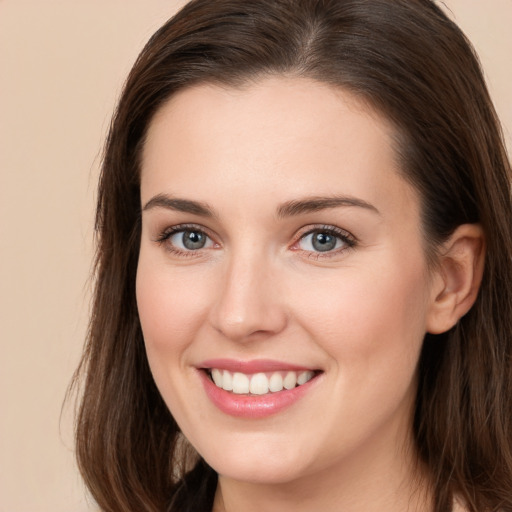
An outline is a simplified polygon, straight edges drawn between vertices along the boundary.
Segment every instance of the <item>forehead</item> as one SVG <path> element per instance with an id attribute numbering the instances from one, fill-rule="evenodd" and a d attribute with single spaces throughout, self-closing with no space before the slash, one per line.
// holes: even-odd
<path id="1" fill-rule="evenodd" d="M 274 77 L 238 89 L 205 84 L 188 88 L 176 94 L 157 112 L 149 128 L 142 160 L 141 192 L 143 201 L 158 193 L 194 194 L 197 199 L 209 200 L 209 191 L 222 189 L 226 197 L 247 201 L 255 196 L 284 201 L 293 199 L 297 195 L 325 195 L 333 192 L 359 196 L 370 202 L 379 202 L 392 195 L 399 199 L 406 184 L 399 174 L 394 144 L 394 131 L 390 122 L 348 92 L 310 79 Z"/>
<path id="2" fill-rule="evenodd" d="M 391 146 L 393 130 L 391 123 L 356 96 L 340 88 L 306 78 L 269 77 L 255 82 L 249 82 L 239 88 L 207 83 L 185 88 L 174 95 L 157 112 L 151 121 L 145 146 L 144 157 L 153 142 L 161 141 L 161 135 L 167 136 L 167 142 L 187 137 L 193 131 L 196 136 L 202 135 L 217 145 L 222 142 L 221 137 L 224 132 L 228 143 L 243 143 L 242 139 L 249 140 L 251 136 L 264 135 L 269 130 L 276 132 L 281 128 L 286 128 L 280 134 L 278 143 L 286 141 L 294 142 L 302 137 L 318 142 L 323 139 L 325 144 L 334 141 L 334 131 L 338 131 L 346 139 L 349 132 L 353 133 L 352 141 L 358 138 L 357 127 L 364 128 L 368 139 Z M 347 126 L 347 130 L 339 130 L 343 125 Z"/>

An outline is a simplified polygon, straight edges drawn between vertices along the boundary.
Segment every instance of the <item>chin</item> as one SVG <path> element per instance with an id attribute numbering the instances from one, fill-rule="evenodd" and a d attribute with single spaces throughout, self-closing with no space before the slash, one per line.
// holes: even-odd
<path id="1" fill-rule="evenodd" d="M 234 443 L 227 447 L 221 444 L 216 445 L 213 449 L 201 451 L 204 459 L 219 475 L 242 482 L 264 484 L 282 484 L 291 482 L 307 472 L 308 460 L 305 451 L 289 445 L 281 440 L 270 440 L 241 443 Z"/>
<path id="2" fill-rule="evenodd" d="M 234 458 L 236 460 L 207 461 L 219 475 L 236 481 L 254 484 L 287 484 L 297 479 L 301 474 L 300 468 L 293 464 L 274 463 L 272 460 L 264 464 L 238 456 Z"/>

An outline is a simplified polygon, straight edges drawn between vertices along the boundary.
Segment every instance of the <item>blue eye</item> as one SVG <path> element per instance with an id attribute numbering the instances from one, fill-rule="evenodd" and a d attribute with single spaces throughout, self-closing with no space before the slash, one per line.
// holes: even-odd
<path id="1" fill-rule="evenodd" d="M 200 231 L 196 230 L 184 230 L 175 233 L 169 237 L 169 241 L 180 249 L 189 250 L 196 250 L 201 249 L 205 247 L 208 241 L 209 237 L 204 233 Z"/>
<path id="2" fill-rule="evenodd" d="M 161 234 L 161 235 L 157 240 L 159 243 L 164 244 L 169 251 L 179 254 L 185 254 L 194 252 L 203 249 L 207 249 L 215 246 L 215 244 L 211 238 L 201 229 L 191 226 L 175 226 Z"/>
<path id="3" fill-rule="evenodd" d="M 340 253 L 356 245 L 356 241 L 352 235 L 345 231 L 333 226 L 320 226 L 315 229 L 311 229 L 300 237 L 295 244 L 295 248 L 308 253 L 312 256 L 316 256 L 320 257 L 323 253 L 325 257 Z M 167 250 L 180 256 L 191 256 L 195 254 L 200 254 L 200 250 L 220 247 L 212 239 L 202 228 L 191 225 L 178 225 L 170 228 L 163 232 L 156 241 L 165 246 Z"/>
<path id="4" fill-rule="evenodd" d="M 338 252 L 338 250 L 342 250 L 355 246 L 355 241 L 347 234 L 330 227 L 329 229 L 325 228 L 312 230 L 302 236 L 298 243 L 298 248 L 305 251 L 319 253 Z"/>

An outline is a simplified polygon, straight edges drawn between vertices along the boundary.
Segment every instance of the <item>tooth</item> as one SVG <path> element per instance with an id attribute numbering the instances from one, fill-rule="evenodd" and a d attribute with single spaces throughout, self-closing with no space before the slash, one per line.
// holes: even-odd
<path id="1" fill-rule="evenodd" d="M 211 375 L 214 382 L 217 387 L 222 388 L 223 386 L 223 379 L 222 372 L 218 369 L 212 369 L 211 371 Z"/>
<path id="2" fill-rule="evenodd" d="M 283 384 L 285 389 L 290 390 L 288 389 L 292 389 L 296 386 L 297 380 L 296 372 L 292 371 L 288 372 L 284 379 Z"/>
<path id="3" fill-rule="evenodd" d="M 299 373 L 292 371 L 287 372 L 284 378 L 282 372 L 273 372 L 269 379 L 266 374 L 262 372 L 249 376 L 239 372 L 233 374 L 227 370 L 221 370 L 213 367 L 210 371 L 212 379 L 217 387 L 221 388 L 227 391 L 232 391 L 236 394 L 246 394 L 263 395 L 269 392 L 278 392 L 284 389 L 289 390 L 306 383 L 314 377 L 314 372 L 309 370 Z"/>
<path id="4" fill-rule="evenodd" d="M 233 390 L 233 377 L 232 375 L 229 371 L 225 370 L 223 372 L 223 376 L 222 387 L 224 390 L 229 391 Z"/>
<path id="5" fill-rule="evenodd" d="M 304 384 L 313 378 L 314 374 L 312 371 L 304 371 L 298 375 L 297 381 L 298 385 L 302 385 Z"/>
<path id="6" fill-rule="evenodd" d="M 282 391 L 283 387 L 283 379 L 281 374 L 277 372 L 271 375 L 269 382 L 269 390 L 272 392 L 277 392 Z"/>
<path id="7" fill-rule="evenodd" d="M 242 373 L 237 372 L 233 374 L 232 385 L 233 393 L 238 394 L 245 394 L 249 393 L 249 380 L 248 376 Z"/>
<path id="8" fill-rule="evenodd" d="M 252 376 L 250 380 L 250 393 L 257 395 L 262 395 L 268 393 L 269 389 L 269 383 L 267 378 L 264 373 L 257 373 Z"/>

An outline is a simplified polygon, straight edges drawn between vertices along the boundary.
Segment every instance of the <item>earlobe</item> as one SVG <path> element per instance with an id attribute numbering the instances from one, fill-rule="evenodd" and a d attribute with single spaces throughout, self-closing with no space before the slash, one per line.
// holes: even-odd
<path id="1" fill-rule="evenodd" d="M 482 227 L 478 224 L 464 224 L 458 227 L 443 246 L 433 281 L 432 294 L 427 319 L 426 330 L 432 334 L 439 334 L 445 332 L 454 326 L 469 310 L 475 302 L 482 279 L 485 259 L 485 240 Z"/>

